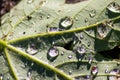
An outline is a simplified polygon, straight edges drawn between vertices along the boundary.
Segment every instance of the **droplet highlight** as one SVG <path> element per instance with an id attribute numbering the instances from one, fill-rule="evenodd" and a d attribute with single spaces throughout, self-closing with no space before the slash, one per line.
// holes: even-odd
<path id="1" fill-rule="evenodd" d="M 32 55 L 36 55 L 34 54 L 38 53 L 38 51 L 36 45 L 32 43 L 33 44 L 28 44 L 28 46 L 26 50 L 27 53 Z"/>
<path id="2" fill-rule="evenodd" d="M 28 5 L 29 4 L 33 3 L 34 0 L 27 0 Z"/>
<path id="3" fill-rule="evenodd" d="M 115 2 L 113 2 L 109 4 L 107 8 L 108 10 L 114 13 L 120 13 L 120 5 L 117 3 Z"/>
<path id="4" fill-rule="evenodd" d="M 95 17 L 96 13 L 96 9 L 95 11 L 94 9 L 90 11 L 89 14 L 91 18 Z"/>
<path id="5" fill-rule="evenodd" d="M 95 64 L 94 66 L 92 66 L 91 70 L 91 74 L 94 75 L 96 75 L 98 72 L 98 68 Z"/>
<path id="6" fill-rule="evenodd" d="M 73 21 L 71 17 L 65 16 L 67 17 L 65 17 L 61 19 L 59 25 L 61 26 L 59 27 L 63 29 L 67 29 L 71 28 L 72 24 L 73 26 Z"/>

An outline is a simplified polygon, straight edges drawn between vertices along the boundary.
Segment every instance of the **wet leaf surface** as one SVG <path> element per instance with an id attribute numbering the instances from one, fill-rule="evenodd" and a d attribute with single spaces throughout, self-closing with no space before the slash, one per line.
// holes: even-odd
<path id="1" fill-rule="evenodd" d="M 104 79 L 104 80 L 116 78 L 119 79 L 120 65 L 120 54 L 118 50 L 118 52 L 114 51 L 115 47 L 120 45 L 120 20 L 119 7 L 120 1 L 118 0 L 73 0 L 74 1 L 68 0 L 22 0 L 18 5 L 14 7 L 11 11 L 3 16 L 1 20 L 0 33 L 0 65 L 1 63 L 0 70 L 0 80 L 58 80 L 97 80 Z M 108 50 L 112 52 L 111 56 L 105 56 L 109 54 Z M 112 74 L 114 70 L 118 70 L 116 74 Z M 111 57 L 116 55 L 118 57 Z"/>

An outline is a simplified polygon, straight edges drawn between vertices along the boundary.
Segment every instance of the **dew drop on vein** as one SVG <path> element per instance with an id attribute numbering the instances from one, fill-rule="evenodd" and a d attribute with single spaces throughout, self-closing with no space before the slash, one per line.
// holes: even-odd
<path id="1" fill-rule="evenodd" d="M 114 13 L 120 13 L 120 5 L 118 3 L 114 2 L 113 2 L 111 3 L 107 6 L 107 8 L 108 10 Z"/>
<path id="2" fill-rule="evenodd" d="M 95 17 L 96 13 L 96 9 L 95 11 L 94 9 L 90 11 L 89 14 L 91 18 Z"/>
<path id="3" fill-rule="evenodd" d="M 28 5 L 29 4 L 33 3 L 34 0 L 27 0 Z"/>

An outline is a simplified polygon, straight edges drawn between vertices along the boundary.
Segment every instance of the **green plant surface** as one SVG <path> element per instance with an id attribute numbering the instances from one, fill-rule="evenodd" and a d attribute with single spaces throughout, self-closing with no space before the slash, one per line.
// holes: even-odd
<path id="1" fill-rule="evenodd" d="M 114 80 L 120 80 L 120 54 L 118 59 L 114 59 L 110 57 L 105 57 L 98 52 L 114 49 L 113 48 L 120 45 L 120 0 L 77 0 L 79 1 L 73 0 L 74 1 L 68 0 L 21 0 L 19 4 L 14 7 L 11 11 L 3 16 L 1 20 L 0 33 L 0 80 Z M 117 72 L 113 75 L 112 70 Z M 116 52 L 114 52 L 113 55 L 114 56 Z"/>

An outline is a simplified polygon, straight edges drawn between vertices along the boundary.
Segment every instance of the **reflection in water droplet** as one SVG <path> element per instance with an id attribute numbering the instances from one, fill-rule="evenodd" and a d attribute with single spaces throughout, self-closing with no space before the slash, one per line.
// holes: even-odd
<path id="1" fill-rule="evenodd" d="M 86 52 L 85 46 L 84 45 L 80 45 L 82 46 L 78 47 L 77 52 L 82 55 Z"/>
<path id="2" fill-rule="evenodd" d="M 60 30 L 56 27 L 50 27 L 49 30 L 49 32 L 56 32 Z"/>
<path id="3" fill-rule="evenodd" d="M 89 14 L 91 18 L 95 17 L 96 13 L 96 10 L 91 10 Z"/>
<path id="4" fill-rule="evenodd" d="M 69 75 L 73 74 L 72 73 L 72 71 L 69 71 Z"/>
<path id="5" fill-rule="evenodd" d="M 32 55 L 36 55 L 34 54 L 38 53 L 38 51 L 35 45 L 36 44 L 29 44 L 27 49 L 26 50 L 27 53 Z"/>
<path id="6" fill-rule="evenodd" d="M 113 69 L 112 71 L 110 71 L 110 73 L 111 75 L 116 75 L 116 76 L 109 76 L 109 80 L 120 80 L 120 76 L 119 76 L 120 75 L 120 70 L 119 69 Z M 118 75 L 118 76 L 117 76 Z"/>
<path id="7" fill-rule="evenodd" d="M 69 55 L 68 58 L 71 59 L 72 57 L 72 55 Z"/>
<path id="8" fill-rule="evenodd" d="M 120 5 L 117 3 L 115 2 L 113 2 L 109 4 L 107 8 L 108 10 L 114 13 L 120 13 Z"/>
<path id="9" fill-rule="evenodd" d="M 35 0 L 27 0 L 27 3 L 30 4 Z"/>
<path id="10" fill-rule="evenodd" d="M 50 48 L 48 52 L 49 57 L 53 58 L 58 56 L 59 54 L 58 49 L 53 47 L 54 48 Z"/>
<path id="11" fill-rule="evenodd" d="M 64 29 L 68 29 L 73 25 L 73 21 L 72 18 L 67 16 L 67 17 L 62 18 L 60 21 L 60 27 Z"/>
<path id="12" fill-rule="evenodd" d="M 98 68 L 95 64 L 95 66 L 92 66 L 91 71 L 92 75 L 96 75 L 98 72 Z"/>
<path id="13" fill-rule="evenodd" d="M 4 75 L 0 74 L 0 80 L 3 80 L 3 76 Z"/>

